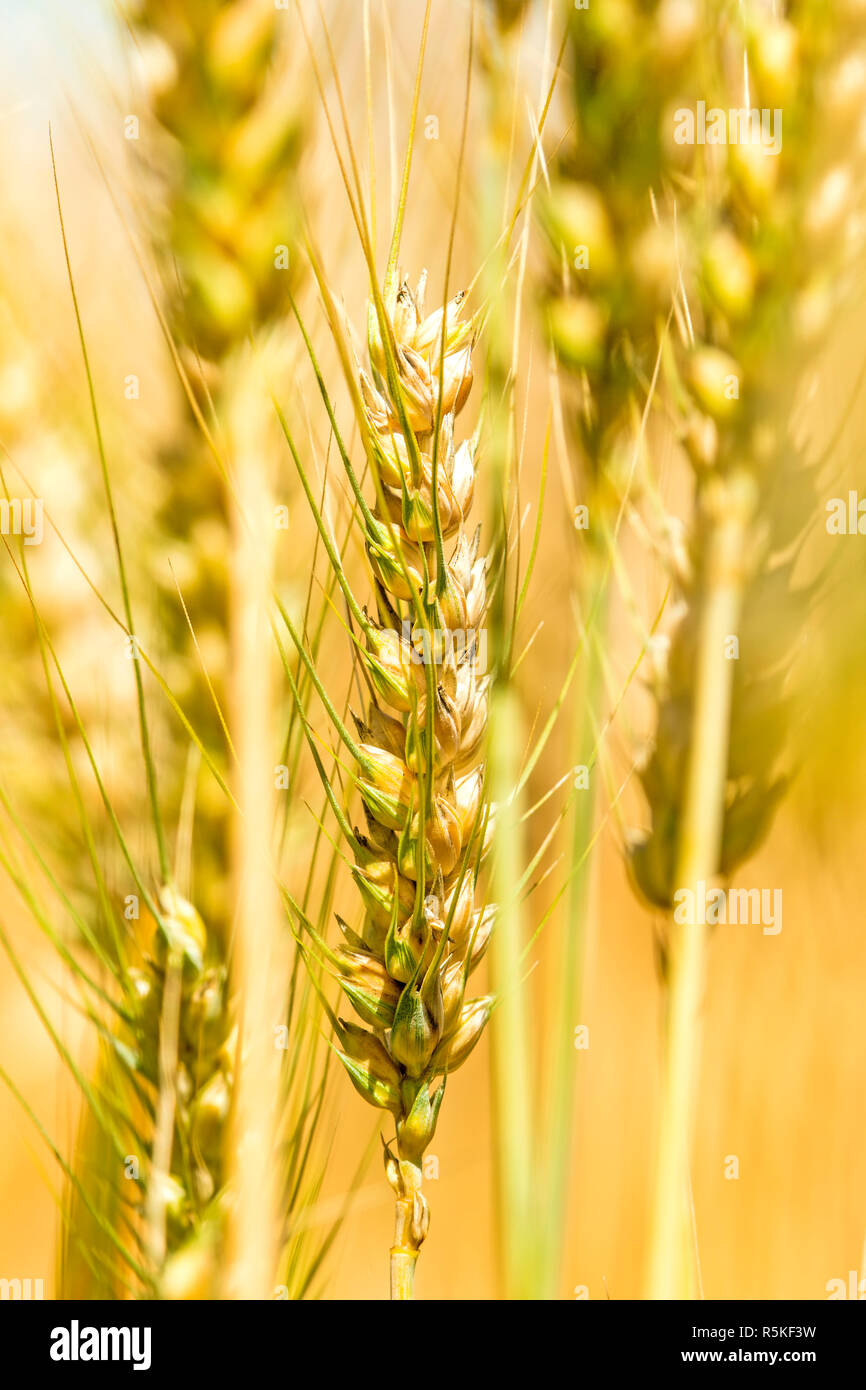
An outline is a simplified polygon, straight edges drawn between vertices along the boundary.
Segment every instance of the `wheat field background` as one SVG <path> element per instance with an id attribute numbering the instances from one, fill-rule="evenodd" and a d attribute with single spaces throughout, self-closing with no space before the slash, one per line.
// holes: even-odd
<path id="1" fill-rule="evenodd" d="M 785 921 L 778 936 L 751 926 L 718 926 L 711 939 L 692 1173 L 694 1208 L 703 1292 L 714 1298 L 826 1298 L 828 1282 L 861 1270 L 866 1226 L 866 1154 L 861 1123 L 866 1092 L 866 937 L 862 884 L 866 818 L 866 739 L 862 694 L 866 672 L 863 538 L 830 539 L 817 528 L 812 542 L 819 559 L 836 565 L 828 594 L 803 620 L 798 640 L 813 679 L 796 734 L 799 773 L 763 847 L 737 875 L 738 887 L 781 886 Z M 44 492 L 65 533 L 100 573 L 110 546 L 104 515 L 95 501 L 96 469 L 54 198 L 48 132 L 50 123 L 74 268 L 135 582 L 142 591 L 170 548 L 147 536 L 159 492 L 154 458 L 183 413 L 171 362 L 110 190 L 131 222 L 148 212 L 129 200 L 135 154 L 121 127 L 134 91 L 116 16 L 99 2 L 4 1 L 0 22 L 0 447 Z M 628 884 L 619 819 L 604 807 L 592 884 L 591 937 L 583 1016 L 590 1047 L 574 1052 L 573 1105 L 575 1137 L 559 1297 L 638 1298 L 646 1255 L 662 1005 L 650 915 L 637 904 Z M 450 1085 L 426 1186 L 434 1216 L 416 1281 L 420 1298 L 485 1299 L 500 1293 L 487 1038 Z M 419 142 L 401 260 L 440 282 L 468 57 L 467 3 L 442 0 L 434 5 L 421 114 L 439 118 L 439 139 Z M 44 610 L 59 627 L 70 678 L 83 692 L 119 798 L 135 801 L 123 743 L 132 705 L 125 664 L 52 535 L 33 562 Z M 0 1090 L 0 1277 L 42 1277 L 53 1295 L 59 1230 L 59 1174 L 15 1098 Z M 516 682 L 527 727 L 552 706 L 576 639 L 573 601 L 565 578 L 577 564 L 567 488 L 568 459 L 550 470 L 539 556 L 523 621 L 527 636 L 542 625 Z M 0 633 L 0 780 L 9 787 L 27 784 L 53 852 L 67 852 L 51 817 L 59 756 L 34 719 L 39 675 L 33 637 L 12 617 Z M 74 1091 L 8 957 L 0 960 L 0 1062 L 63 1150 L 70 1151 L 78 1112 Z M 367 282 L 324 120 L 317 119 L 304 156 L 310 214 L 329 273 L 355 322 L 363 321 Z M 393 1207 L 375 1157 L 352 1200 L 329 1261 L 325 1298 L 384 1298 L 379 1256 L 389 1242 Z M 371 1132 L 370 1112 L 348 1086 L 332 1086 L 322 1126 L 329 1155 L 324 1185 L 308 1220 L 325 1224 L 339 1211 Z M 0 917 L 60 1033 L 88 1066 L 94 1047 L 66 995 L 64 971 L 6 887 Z M 526 414 L 521 501 L 538 499 L 550 388 L 543 337 L 528 300 L 523 325 L 520 415 Z M 817 432 L 854 390 L 866 336 L 853 312 L 831 344 L 809 412 Z M 367 140 L 361 6 L 329 0 L 324 4 L 360 144 Z M 476 77 L 467 138 L 469 169 L 455 247 L 452 283 L 469 284 L 476 270 L 480 232 L 473 183 L 483 143 L 483 83 Z M 279 478 L 292 516 L 285 593 L 302 595 L 315 536 L 287 462 Z M 564 925 L 555 912 L 529 954 L 526 987 L 538 1018 L 550 1007 Z M 422 5 L 391 5 L 396 106 L 403 112 L 410 98 Z M 637 680 L 610 737 L 611 762 L 622 780 L 651 721 L 648 697 Z M 533 772 L 533 802 L 569 765 L 568 729 L 558 728 Z M 542 14 L 523 31 L 521 63 L 534 97 L 541 79 L 546 31 Z M 852 409 L 847 487 L 865 486 L 866 403 Z M 628 615 L 618 600 L 611 616 L 609 661 L 620 682 L 632 659 Z M 628 541 L 622 553 L 648 606 L 664 589 L 649 557 Z M 380 68 L 371 131 L 383 175 L 388 163 L 388 99 Z M 322 654 L 322 669 L 335 687 L 348 680 L 349 658 L 336 628 Z M 655 463 L 673 508 L 686 505 L 682 482 L 659 439 Z M 291 822 L 290 856 L 303 866 L 313 833 L 300 814 Z M 539 918 L 560 885 L 554 871 L 535 895 Z M 125 401 L 122 382 L 131 371 L 143 382 L 140 401 Z M 622 797 L 627 820 L 640 818 L 640 799 L 631 784 Z M 353 911 L 349 875 L 337 885 L 336 910 Z M 310 414 L 309 438 L 327 452 L 327 434 Z M 544 836 L 544 814 L 530 823 L 529 852 Z M 537 1084 L 543 1095 L 548 1058 L 541 1056 Z"/>

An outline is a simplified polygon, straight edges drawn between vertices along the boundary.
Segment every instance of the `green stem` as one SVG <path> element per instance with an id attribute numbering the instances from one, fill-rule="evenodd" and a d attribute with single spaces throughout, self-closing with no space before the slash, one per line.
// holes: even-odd
<path id="1" fill-rule="evenodd" d="M 490 15 L 481 36 L 482 62 L 486 71 L 488 105 L 481 187 L 484 301 L 488 312 L 486 406 L 488 424 L 486 453 L 491 479 L 491 567 L 493 576 L 488 625 L 493 670 L 488 741 L 488 783 L 497 821 L 491 885 L 498 915 L 491 945 L 492 979 L 499 1001 L 491 1033 L 495 1182 L 503 1293 L 508 1299 L 535 1297 L 534 1107 L 532 1089 L 532 1031 L 525 975 L 523 914 L 521 908 L 521 867 L 524 861 L 520 789 L 520 756 L 523 746 L 519 701 L 510 678 L 514 617 L 508 610 L 506 582 L 507 514 L 512 455 L 514 398 L 509 356 L 508 295 L 504 290 L 508 265 L 508 241 L 501 228 L 508 182 L 514 89 L 510 64 L 515 53 Z"/>
<path id="2" fill-rule="evenodd" d="M 390 1300 L 414 1300 L 414 1277 L 419 1251 L 412 1245 L 407 1233 L 411 1222 L 412 1204 L 410 1199 L 398 1197 L 395 1210 L 395 1242 L 390 1251 Z"/>
<path id="3" fill-rule="evenodd" d="M 743 563 L 749 508 L 739 504 L 732 486 L 706 487 L 701 506 L 708 521 L 703 595 L 696 660 L 692 729 L 677 853 L 676 888 L 692 891 L 696 903 L 698 883 L 711 881 L 718 871 L 723 831 L 731 700 L 734 668 L 725 644 L 739 630 L 744 582 Z M 689 1298 L 694 1290 L 694 1264 L 690 1238 L 689 1169 L 700 1053 L 707 929 L 705 921 L 678 922 L 674 918 L 670 930 L 666 1045 L 663 1066 L 660 1124 L 655 1176 L 647 1285 L 647 1296 L 657 1299 Z"/>
<path id="4" fill-rule="evenodd" d="M 589 784 L 585 789 L 576 788 L 573 826 L 571 885 L 560 961 L 551 1013 L 551 1062 L 549 1099 L 548 1144 L 545 1247 L 542 1271 L 542 1295 L 550 1300 L 557 1296 L 567 1229 L 573 1135 L 576 1058 L 574 1031 L 581 1020 L 584 979 L 588 955 L 590 895 L 593 858 L 591 850 L 596 808 L 596 781 L 594 773 L 604 680 L 596 629 L 603 629 L 606 617 L 609 569 L 602 555 L 587 556 L 592 571 L 584 611 L 585 668 L 576 703 L 576 767 L 590 769 Z"/>
<path id="5" fill-rule="evenodd" d="M 390 1251 L 390 1296 L 392 1301 L 408 1301 L 414 1299 L 414 1277 L 420 1247 L 426 1233 L 426 1222 L 419 1223 L 416 1199 L 420 1194 L 423 1172 L 416 1162 L 400 1159 L 399 1164 L 399 1178 L 396 1185 L 395 1226 L 394 1242 Z M 424 1203 L 421 1197 L 419 1206 L 424 1210 Z"/>
<path id="6" fill-rule="evenodd" d="M 495 687 L 491 702 L 488 770 L 492 797 L 496 808 L 496 840 L 493 865 L 493 893 L 499 909 L 491 949 L 495 988 L 500 1000 L 491 1032 L 498 1202 L 504 1291 L 507 1298 L 534 1297 L 532 1267 L 534 1218 L 533 1190 L 533 1110 L 531 1101 L 529 1004 L 524 976 L 522 916 L 520 908 L 520 879 L 522 860 L 519 800 L 516 791 L 521 740 L 517 695 L 506 685 Z"/>

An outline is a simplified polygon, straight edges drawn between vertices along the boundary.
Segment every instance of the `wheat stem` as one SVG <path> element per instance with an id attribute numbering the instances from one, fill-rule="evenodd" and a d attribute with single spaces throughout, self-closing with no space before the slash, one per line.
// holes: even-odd
<path id="1" fill-rule="evenodd" d="M 727 774 L 730 713 L 734 665 L 726 651 L 726 639 L 738 631 L 744 586 L 743 555 L 747 518 L 735 510 L 708 530 L 706 567 L 707 587 L 701 618 L 696 667 L 692 727 L 682 819 L 677 852 L 676 884 L 697 894 L 697 884 L 713 879 L 720 859 Z M 666 1035 L 659 1137 L 653 1201 L 647 1296 L 662 1299 L 691 1296 L 694 1270 L 687 1253 L 689 1246 L 688 1213 L 689 1161 L 701 1043 L 700 1016 L 703 1002 L 707 925 L 699 920 L 677 922 L 676 915 L 671 925 Z"/>
<path id="2" fill-rule="evenodd" d="M 500 1001 L 492 1051 L 498 1191 L 504 1286 L 509 1297 L 532 1297 L 532 1242 L 534 1202 L 530 1050 L 531 1031 L 525 974 L 520 885 L 522 836 L 517 792 L 519 751 L 521 747 L 519 703 L 509 685 L 498 685 L 491 700 L 489 770 L 491 786 L 505 791 L 504 799 L 497 803 L 496 847 L 493 865 L 493 893 L 500 907 L 493 947 L 493 968 Z"/>
<path id="3" fill-rule="evenodd" d="M 395 1204 L 395 1229 L 394 1242 L 390 1251 L 390 1296 L 392 1301 L 410 1301 L 414 1299 L 414 1283 L 419 1247 L 412 1234 L 412 1224 L 414 1205 L 414 1197 L 408 1193 L 397 1197 Z M 414 1190 L 421 1192 L 421 1169 L 414 1169 L 417 1176 L 417 1185 Z"/>
<path id="4" fill-rule="evenodd" d="M 525 935 L 520 888 L 523 842 L 519 753 L 522 747 L 520 705 L 512 684 L 512 623 L 507 611 L 506 560 L 508 545 L 506 509 L 513 444 L 514 380 L 509 359 L 508 296 L 503 290 L 508 272 L 509 238 L 501 233 L 507 203 L 512 146 L 517 52 L 503 12 L 496 8 L 481 27 L 480 51 L 487 82 L 487 104 L 482 192 L 483 280 L 488 307 L 487 342 L 487 457 L 491 475 L 491 536 L 494 574 L 490 608 L 490 637 L 494 661 L 488 768 L 490 795 L 497 808 L 496 845 L 492 875 L 499 916 L 492 951 L 492 975 L 501 1006 L 491 1040 L 496 1185 L 502 1282 L 506 1298 L 525 1298 L 534 1296 L 536 1240 L 532 1085 L 533 1029 L 523 961 Z"/>
<path id="5" fill-rule="evenodd" d="M 277 1145 L 281 1082 L 280 1051 L 275 1047 L 273 1028 L 283 1019 L 288 988 L 288 969 L 269 848 L 275 816 L 272 768 L 273 686 L 270 604 L 274 550 L 271 495 L 266 474 L 266 422 L 270 417 L 269 402 L 250 380 L 240 395 L 236 422 L 238 495 L 244 514 L 237 526 L 233 572 L 234 709 L 239 762 L 238 815 L 233 838 L 237 912 L 232 964 L 232 979 L 240 1011 L 230 1152 L 233 1202 L 229 1219 L 227 1293 L 234 1298 L 269 1298 L 276 1280 L 280 1217 L 279 1175 L 273 1158 Z"/>
<path id="6" fill-rule="evenodd" d="M 598 720 L 605 689 L 599 646 L 588 630 L 584 644 L 586 665 L 575 702 L 577 725 L 577 768 L 593 769 L 587 787 L 575 789 L 571 860 L 573 868 L 562 950 L 551 1012 L 550 1114 L 547 1129 L 548 1147 L 546 1249 L 542 1268 L 543 1294 L 550 1299 L 556 1296 L 567 1229 L 569 1176 L 572 1170 L 572 1147 L 576 1057 L 574 1039 L 581 1012 L 590 927 L 589 919 L 596 803 L 596 780 L 594 773 Z M 595 575 L 590 581 L 585 611 L 587 624 L 605 630 L 608 582 L 605 561 L 599 554 L 589 554 L 588 562 Z"/>

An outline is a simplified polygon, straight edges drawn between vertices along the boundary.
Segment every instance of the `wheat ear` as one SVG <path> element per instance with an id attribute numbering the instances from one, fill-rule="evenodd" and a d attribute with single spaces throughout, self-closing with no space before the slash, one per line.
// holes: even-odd
<path id="1" fill-rule="evenodd" d="M 396 1195 L 395 1235 L 390 1258 L 391 1297 L 412 1298 L 415 1264 L 430 1220 L 422 1185 L 422 1159 L 435 1130 L 448 1074 L 464 1062 L 478 1040 L 493 1005 L 491 997 L 465 1000 L 467 979 L 486 951 L 493 913 L 475 905 L 476 875 L 490 827 L 484 800 L 484 768 L 475 762 L 487 724 L 486 682 L 477 670 L 486 602 L 485 561 L 479 553 L 479 531 L 470 537 L 466 528 L 476 472 L 474 440 L 455 443 L 455 421 L 472 387 L 472 324 L 460 320 L 462 295 L 425 318 L 423 277 L 414 293 L 405 279 L 370 309 L 370 371 L 359 374 L 367 427 L 367 449 L 378 497 L 373 511 L 363 505 L 367 553 L 375 587 L 377 616 L 362 615 L 367 635 L 361 660 L 371 694 L 367 712 L 356 720 L 360 742 L 354 746 L 367 825 L 366 833 L 356 832 L 356 881 L 367 913 L 359 936 L 341 923 L 346 942 L 336 958 L 344 991 L 367 1028 L 338 1019 L 339 1056 L 361 1096 L 394 1116 L 397 1136 L 385 1148 L 386 1175 Z"/>
<path id="2" fill-rule="evenodd" d="M 146 219 L 162 274 L 166 317 L 182 367 L 190 406 L 160 453 L 162 491 L 156 535 L 160 549 L 151 566 L 162 590 L 161 619 L 170 657 L 169 680 L 187 715 L 225 773 L 223 708 L 227 705 L 228 642 L 232 604 L 231 526 L 234 440 L 224 433 L 247 396 L 253 345 L 266 344 L 271 355 L 288 336 L 290 292 L 298 287 L 297 235 L 300 203 L 296 184 L 306 131 L 296 87 L 292 93 L 290 48 L 297 18 L 256 0 L 178 0 L 171 4 L 141 0 L 135 11 L 133 31 L 154 119 L 141 126 L 146 165 L 137 172 L 147 203 Z M 197 902 L 212 931 L 226 933 L 231 899 L 228 808 L 225 798 L 205 779 L 196 805 Z"/>
<path id="3" fill-rule="evenodd" d="M 659 322 L 664 322 L 675 283 L 675 244 L 650 195 L 663 182 L 664 152 L 660 137 L 664 108 L 692 61 L 699 30 L 689 22 L 688 6 L 648 6 L 639 19 L 628 5 L 613 19 L 608 6 L 577 7 L 563 0 L 561 11 L 568 28 L 568 72 L 562 83 L 575 133 L 564 139 L 538 207 L 548 249 L 544 306 L 567 429 L 575 442 L 579 464 L 571 498 L 577 547 L 576 586 L 580 609 L 580 677 L 574 697 L 573 762 L 591 771 L 587 785 L 575 798 L 572 826 L 571 875 L 554 1003 L 549 1012 L 550 1044 L 546 1182 L 551 1214 L 545 1228 L 544 1294 L 556 1295 L 564 1250 L 565 1223 L 558 1215 L 567 1205 L 571 1171 L 575 1018 L 579 1018 L 592 931 L 591 894 L 600 766 L 599 730 L 605 727 L 607 694 L 603 655 L 617 568 L 615 562 L 622 518 L 639 493 L 645 476 L 645 398 L 654 374 Z M 656 10 L 667 12 L 667 23 L 656 24 Z"/>
<path id="4" fill-rule="evenodd" d="M 651 830 L 631 845 L 630 862 L 635 882 L 650 903 L 674 913 L 663 948 L 668 1016 L 648 1282 L 651 1297 L 689 1297 L 696 1288 L 688 1215 L 689 1159 L 699 1061 L 708 924 L 676 909 L 680 895 L 729 876 L 763 839 L 788 780 L 783 746 L 791 699 L 790 663 L 814 589 L 799 578 L 800 539 L 815 509 L 814 471 L 795 429 L 796 383 L 852 283 L 851 235 L 859 214 L 851 164 L 835 164 L 832 106 L 825 104 L 841 73 L 841 42 L 862 40 L 862 23 L 848 6 L 790 5 L 783 16 L 760 4 L 745 10 L 723 2 L 713 6 L 715 78 L 719 91 L 737 97 L 745 85 L 746 104 L 783 112 L 786 134 L 775 155 L 757 143 L 730 143 L 714 163 L 704 206 L 683 205 L 684 256 L 699 271 L 678 299 L 681 347 L 666 364 L 681 434 L 695 472 L 695 500 L 687 557 L 679 572 L 679 621 L 656 681 L 658 716 L 654 745 L 641 774 L 652 816 Z M 829 291 L 819 259 L 837 258 L 838 283 Z"/>
<path id="5" fill-rule="evenodd" d="M 211 1175 L 216 1192 L 223 1187 L 223 1157 L 230 1137 L 235 1203 L 226 1233 L 229 1258 L 221 1282 L 234 1296 L 266 1296 L 272 1288 L 277 1221 L 262 1209 L 274 1207 L 276 1175 L 267 1109 L 275 1100 L 262 1094 L 278 1053 L 262 1041 L 259 1015 L 282 1017 L 271 979 L 270 1004 L 263 1005 L 263 974 L 277 959 L 272 896 L 260 854 L 266 818 L 261 790 L 272 780 L 263 749 L 266 640 L 249 632 L 257 620 L 251 595 L 262 564 L 248 548 L 248 525 L 263 526 L 262 506 L 248 507 L 251 478 L 268 472 L 271 444 L 260 422 L 271 415 L 266 393 L 261 401 L 249 384 L 286 351 L 288 296 L 298 281 L 294 250 L 299 217 L 295 175 L 304 143 L 304 124 L 297 98 L 286 99 L 286 45 L 294 18 L 256 0 L 182 0 L 169 6 L 142 0 L 134 19 L 157 126 L 148 142 L 164 220 L 153 232 L 164 270 L 168 316 L 195 401 L 162 459 L 164 483 L 160 538 L 175 566 L 156 566 L 166 581 L 165 625 L 175 660 L 172 676 L 186 713 L 223 772 L 228 738 L 220 705 L 231 703 L 240 760 L 239 792 L 246 811 L 229 836 L 229 804 L 209 780 L 196 809 L 196 896 L 210 927 L 212 958 L 224 955 L 228 904 L 234 897 L 239 906 L 232 995 L 243 1000 L 240 1076 L 225 1051 L 201 1098 L 193 1092 L 189 1114 L 207 1127 L 209 1151 L 220 1160 Z M 209 1221 L 187 1228 L 188 1243 L 170 1242 L 164 1284 L 169 1296 L 182 1298 L 186 1287 L 217 1284 L 214 1250 L 223 1243 L 223 1214 L 213 1206 Z M 230 1017 L 224 966 L 218 966 L 220 1016 L 210 1023 L 227 1034 Z M 182 1166 L 177 1175 L 188 1207 L 202 1208 Z M 231 632 L 233 689 L 226 693 L 226 633 Z M 216 416 L 221 456 L 201 423 Z M 250 672 L 258 667 L 260 677 L 249 692 Z M 258 797 L 249 788 L 250 777 L 261 782 Z M 234 1126 L 226 1127 L 231 1102 Z"/>
<path id="6" fill-rule="evenodd" d="M 267 355 L 277 354 L 295 262 L 289 255 L 298 219 L 293 174 L 302 144 L 298 101 L 286 101 L 280 60 L 288 18 L 254 0 L 180 0 L 168 6 L 143 0 L 135 7 L 133 28 L 156 121 L 143 131 L 163 225 L 151 228 L 165 267 L 167 323 L 191 409 L 162 457 L 164 488 L 154 571 L 168 588 L 169 692 L 216 774 L 197 809 L 194 893 L 173 883 L 163 847 L 158 904 L 135 882 L 158 921 L 151 949 L 138 938 L 123 1011 L 131 1033 L 112 1043 L 124 1066 L 121 1085 L 138 1093 L 155 1115 L 141 1126 L 149 1152 L 144 1176 L 147 1275 L 154 1289 L 169 1299 L 213 1295 L 220 1269 L 230 1290 L 270 1292 L 274 1257 L 265 1240 L 246 1258 L 265 1221 L 255 1200 L 242 1200 L 230 1229 L 231 1266 L 225 1278 L 224 1244 L 226 1141 L 230 1109 L 262 1139 L 261 1113 L 248 1099 L 256 1082 L 234 1097 L 236 1038 L 224 964 L 228 894 L 226 881 L 228 801 L 221 772 L 228 735 L 221 710 L 230 578 L 234 580 L 237 647 L 253 669 L 246 617 L 253 606 L 248 596 L 260 568 L 238 549 L 230 576 L 226 524 L 233 481 L 205 421 L 217 414 L 239 467 L 243 506 L 247 503 L 243 448 L 264 468 L 268 443 L 258 435 L 254 450 L 238 435 L 252 431 L 248 381 L 265 352 L 251 362 L 250 338 L 267 339 Z M 271 891 L 258 854 L 263 843 L 262 820 L 248 824 L 236 857 L 254 868 L 241 895 L 241 950 L 236 952 L 236 995 L 245 998 L 248 1021 L 262 1002 L 262 973 L 274 956 L 261 948 L 262 930 L 274 937 Z M 248 780 L 269 781 L 260 703 L 248 710 L 240 699 L 244 801 L 251 801 Z M 271 1144 L 259 1142 L 253 1159 L 267 1167 L 245 1166 L 242 1199 L 257 1186 L 259 1197 L 277 1182 Z M 268 1242 L 279 1240 L 274 1191 L 268 1192 Z M 267 1042 L 258 1054 L 272 1070 L 277 1053 Z M 231 1148 L 238 1170 L 241 1145 L 236 1135 Z M 280 1017 L 278 1006 L 260 1009 L 262 1016 Z M 194 631 L 195 659 L 190 658 L 188 626 Z M 245 1038 L 240 1059 L 254 1052 Z M 261 795 L 255 809 L 267 820 Z"/>
<path id="7" fill-rule="evenodd" d="M 643 7 L 623 6 L 615 23 L 604 6 L 569 11 L 574 43 L 573 85 L 578 138 L 565 149 L 544 211 L 556 259 L 548 307 L 552 341 L 575 383 L 573 420 L 588 464 L 589 571 L 603 574 L 627 494 L 645 479 L 647 452 L 640 425 L 660 350 L 664 390 L 656 391 L 695 470 L 695 496 L 689 542 L 672 556 L 681 614 L 666 661 L 656 663 L 656 738 L 641 770 L 653 826 L 630 841 L 628 862 L 635 886 L 654 907 L 671 913 L 677 889 L 730 873 L 760 842 L 787 782 L 779 759 L 790 700 L 788 660 L 809 594 L 792 581 L 798 541 L 814 502 L 813 478 L 793 435 L 792 343 L 814 346 L 839 300 L 828 288 L 822 255 L 853 214 L 850 171 L 830 170 L 829 187 L 821 182 L 815 100 L 825 91 L 828 145 L 856 122 L 857 60 L 837 69 L 839 32 L 854 40 L 863 16 L 859 4 L 730 5 L 726 0 L 658 0 Z M 668 1010 L 662 1119 L 648 1288 L 662 1295 L 693 1288 L 685 1215 L 707 931 L 674 925 L 661 946 Z M 724 95 L 717 105 L 782 107 L 785 145 L 778 159 L 754 144 L 694 148 L 674 140 L 675 110 Z M 740 641 L 739 661 L 725 655 L 732 638 Z"/>

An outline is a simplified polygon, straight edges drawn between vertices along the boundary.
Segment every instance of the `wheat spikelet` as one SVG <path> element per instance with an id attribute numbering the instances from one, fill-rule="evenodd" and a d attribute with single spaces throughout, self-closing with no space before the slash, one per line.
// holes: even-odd
<path id="1" fill-rule="evenodd" d="M 364 718 L 357 717 L 359 784 L 367 821 L 366 834 L 357 833 L 356 881 L 367 914 L 359 937 L 342 923 L 346 941 L 338 960 L 342 986 L 367 1028 L 339 1021 L 340 1059 L 365 1100 L 394 1114 L 397 1139 L 386 1147 L 386 1172 L 397 1198 L 396 1236 L 391 1254 L 391 1297 L 411 1298 L 415 1261 L 428 1227 L 428 1208 L 421 1188 L 423 1155 L 434 1133 L 448 1074 L 465 1061 L 480 1036 L 493 1004 L 491 997 L 465 1000 L 467 979 L 485 952 L 492 924 L 492 910 L 474 904 L 476 875 L 490 825 L 484 808 L 484 767 L 473 766 L 487 725 L 486 682 L 477 671 L 486 599 L 485 560 L 479 553 L 479 531 L 470 538 L 465 525 L 475 485 L 475 440 L 455 441 L 455 422 L 472 386 L 472 324 L 460 320 L 462 296 L 425 318 L 423 277 L 414 293 L 402 279 L 378 321 L 371 310 L 370 372 L 359 375 L 378 504 L 365 518 L 367 554 L 375 583 L 377 618 L 369 618 L 363 660 L 372 695 Z"/>
<path id="2" fill-rule="evenodd" d="M 147 1184 L 147 1235 L 156 1279 L 170 1297 L 196 1296 L 189 1283 L 181 1289 L 173 1264 L 175 1254 L 200 1232 L 209 1205 L 223 1186 L 224 1135 L 231 1099 L 235 1049 L 228 1009 L 226 972 L 222 963 L 213 963 L 214 946 L 196 909 L 171 886 L 160 892 L 160 924 L 153 934 L 153 950 L 130 976 L 133 1003 L 131 1031 L 136 1051 L 136 1071 L 157 1090 L 157 1112 L 168 1087 L 172 1101 L 164 1169 L 155 1161 L 157 1142 L 154 1138 Z M 209 1290 L 209 1280 L 198 1271 L 198 1296 Z M 177 992 L 175 1019 L 170 1018 L 171 992 Z"/>
<path id="3" fill-rule="evenodd" d="M 235 1047 L 224 965 L 219 961 L 219 949 L 195 908 L 174 887 L 166 886 L 144 914 L 136 933 L 134 962 L 123 971 L 115 1028 L 99 1027 L 104 1042 L 99 1066 L 89 1086 L 66 1196 L 65 1230 L 58 1271 L 63 1298 L 109 1298 L 156 1295 L 174 1298 L 201 1298 L 211 1296 L 223 1216 L 223 1137 L 231 1099 Z"/>

